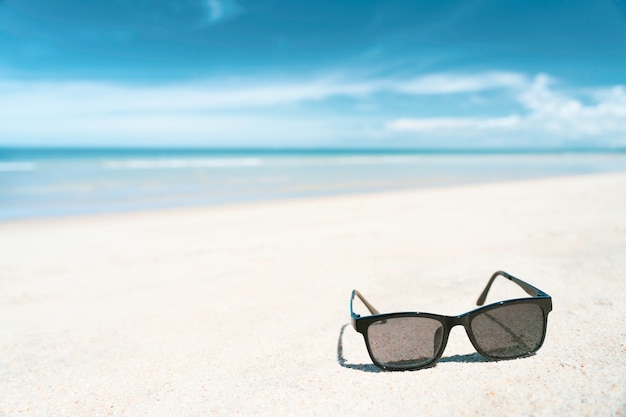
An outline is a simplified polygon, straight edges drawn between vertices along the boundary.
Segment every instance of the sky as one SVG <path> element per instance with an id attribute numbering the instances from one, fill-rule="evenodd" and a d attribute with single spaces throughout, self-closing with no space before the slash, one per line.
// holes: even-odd
<path id="1" fill-rule="evenodd" d="M 342 1 L 312 0 L 0 0 L 0 146 L 265 147 L 417 148 L 626 148 L 626 0 L 450 0 Z"/>

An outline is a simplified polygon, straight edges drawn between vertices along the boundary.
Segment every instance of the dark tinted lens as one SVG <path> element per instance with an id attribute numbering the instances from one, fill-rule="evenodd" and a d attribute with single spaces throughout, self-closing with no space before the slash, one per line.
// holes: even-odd
<path id="1" fill-rule="evenodd" d="M 370 351 L 376 362 L 385 366 L 392 366 L 397 368 L 418 366 L 427 364 L 435 358 L 440 350 L 443 338 L 443 325 L 438 321 L 430 318 L 418 317 L 399 317 L 377 321 L 371 324 L 367 329 Z"/>
<path id="2" fill-rule="evenodd" d="M 542 342 L 545 331 L 543 311 L 537 304 L 527 303 L 519 303 L 515 304 L 503 305 L 497 308 L 491 309 L 474 317 L 470 325 L 477 344 L 477 349 L 489 357 L 498 358 L 512 358 L 527 355 L 538 349 Z"/>

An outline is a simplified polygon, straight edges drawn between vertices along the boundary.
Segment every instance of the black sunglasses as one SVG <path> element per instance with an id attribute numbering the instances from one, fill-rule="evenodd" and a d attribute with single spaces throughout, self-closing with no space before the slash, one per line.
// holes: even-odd
<path id="1" fill-rule="evenodd" d="M 477 305 L 483 305 L 495 277 L 502 276 L 517 284 L 532 297 L 507 300 L 488 305 L 457 316 L 447 316 L 416 312 L 405 312 L 380 314 L 357 290 L 353 290 L 350 302 L 351 323 L 355 330 L 363 335 L 369 355 L 375 365 L 385 370 L 414 370 L 434 365 L 440 358 L 445 348 L 451 328 L 460 324 L 464 327 L 471 342 L 479 354 L 491 360 L 513 359 L 531 355 L 540 349 L 545 338 L 548 314 L 552 309 L 552 300 L 550 296 L 537 288 L 503 271 L 497 271 L 491 277 L 487 285 L 477 301 Z M 371 316 L 362 317 L 353 311 L 353 302 L 356 295 L 371 312 Z"/>

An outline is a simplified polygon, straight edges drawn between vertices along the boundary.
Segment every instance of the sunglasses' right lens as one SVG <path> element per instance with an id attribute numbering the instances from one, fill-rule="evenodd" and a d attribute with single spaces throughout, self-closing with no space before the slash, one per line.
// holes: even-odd
<path id="1" fill-rule="evenodd" d="M 404 368 L 414 368 L 428 364 L 437 357 L 443 341 L 443 328 L 442 323 L 434 319 L 423 317 L 397 317 L 377 321 L 368 326 L 367 334 L 369 342 L 370 352 L 376 362 L 382 365 L 399 369 Z"/>
<path id="2" fill-rule="evenodd" d="M 545 335 L 545 324 L 543 310 L 537 304 L 529 303 L 518 303 L 514 304 L 506 304 L 486 311 L 475 316 L 470 325 L 477 344 L 477 349 L 489 357 L 499 359 L 506 359 L 524 356 L 534 352 L 540 347 Z"/>

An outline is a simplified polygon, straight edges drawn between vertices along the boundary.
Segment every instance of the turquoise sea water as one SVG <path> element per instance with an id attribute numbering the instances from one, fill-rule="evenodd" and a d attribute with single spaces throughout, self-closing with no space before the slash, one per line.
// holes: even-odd
<path id="1" fill-rule="evenodd" d="M 518 152 L 496 152 L 365 150 L 252 150 L 170 149 L 52 149 L 0 148 L 0 220 L 53 216 L 60 216 L 187 206 L 225 204 L 255 201 L 459 184 L 605 172 L 626 171 L 626 151 Z"/>

